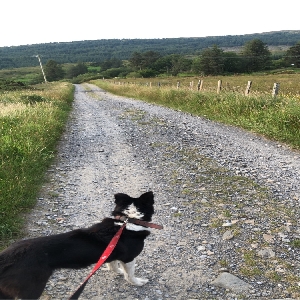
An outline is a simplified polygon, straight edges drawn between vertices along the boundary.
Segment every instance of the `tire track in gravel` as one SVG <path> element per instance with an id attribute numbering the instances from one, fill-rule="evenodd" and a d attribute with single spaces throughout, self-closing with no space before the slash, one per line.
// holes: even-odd
<path id="1" fill-rule="evenodd" d="M 164 231 L 155 231 L 146 241 L 144 250 L 137 260 L 137 275 L 151 280 L 143 287 L 130 286 L 123 278 L 101 269 L 91 279 L 82 295 L 83 299 L 233 299 L 240 294 L 210 285 L 218 274 L 219 262 L 225 258 L 231 260 L 230 271 L 237 275 L 241 259 L 235 250 L 248 246 L 247 242 L 253 235 L 238 237 L 232 241 L 222 241 L 223 230 L 209 225 L 222 212 L 232 210 L 232 214 L 242 215 L 254 220 L 258 211 L 252 211 L 253 205 L 261 205 L 257 199 L 251 202 L 257 192 L 259 198 L 261 192 L 239 179 L 236 184 L 245 184 L 239 193 L 233 192 L 228 196 L 218 189 L 218 185 L 228 187 L 218 179 L 219 174 L 227 176 L 228 171 L 222 171 L 225 166 L 232 173 L 252 178 L 270 188 L 271 192 L 282 202 L 288 199 L 292 209 L 299 199 L 299 177 L 300 157 L 298 153 L 279 147 L 275 144 L 235 128 L 224 126 L 185 114 L 145 103 L 112 95 L 92 85 L 76 85 L 74 106 L 65 132 L 59 145 L 56 159 L 48 173 L 48 180 L 43 187 L 36 207 L 28 218 L 28 236 L 46 235 L 89 226 L 110 215 L 113 205 L 113 195 L 121 191 L 135 197 L 149 188 L 154 191 L 156 200 L 154 222 L 164 225 Z M 66 299 L 90 271 L 92 267 L 82 270 L 58 270 L 50 279 L 42 299 Z M 242 278 L 252 284 L 252 290 L 243 297 L 250 299 L 273 299 L 273 296 L 286 295 L 287 286 L 278 289 L 276 283 L 264 282 L 246 277 Z M 230 205 L 245 200 L 246 209 Z M 197 182 L 197 172 L 203 173 L 203 182 Z M 297 259 L 299 253 L 295 253 L 293 260 Z"/>

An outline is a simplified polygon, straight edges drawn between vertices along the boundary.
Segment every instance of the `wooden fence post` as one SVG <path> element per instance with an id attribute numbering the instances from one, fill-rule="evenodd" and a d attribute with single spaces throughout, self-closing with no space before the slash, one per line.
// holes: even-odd
<path id="1" fill-rule="evenodd" d="M 249 95 L 252 84 L 252 81 L 248 81 L 247 86 L 245 92 L 245 96 L 248 96 Z"/>
<path id="2" fill-rule="evenodd" d="M 202 80 L 199 80 L 197 86 L 197 90 L 200 91 L 201 81 Z"/>
<path id="3" fill-rule="evenodd" d="M 199 80 L 197 86 L 197 90 L 200 91 L 202 90 L 203 86 L 203 80 Z"/>
<path id="4" fill-rule="evenodd" d="M 273 98 L 277 96 L 279 89 L 280 84 L 278 83 L 274 83 L 272 92 L 272 96 Z"/>
<path id="5" fill-rule="evenodd" d="M 222 86 L 222 80 L 219 80 L 218 82 L 217 93 L 220 93 Z"/>

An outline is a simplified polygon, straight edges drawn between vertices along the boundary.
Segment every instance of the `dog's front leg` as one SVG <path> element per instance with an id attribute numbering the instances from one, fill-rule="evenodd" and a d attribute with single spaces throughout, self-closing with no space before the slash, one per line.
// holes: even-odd
<path id="1" fill-rule="evenodd" d="M 108 269 L 109 270 L 114 272 L 120 275 L 124 273 L 123 271 L 124 270 L 120 268 L 119 263 L 121 263 L 117 260 L 116 260 L 114 261 L 113 261 L 109 263 L 106 264 Z"/>
<path id="2" fill-rule="evenodd" d="M 128 263 L 122 263 L 124 262 L 120 261 L 122 267 L 124 271 L 124 278 L 130 283 L 134 285 L 141 286 L 148 282 L 148 279 L 138 278 L 134 276 L 135 268 L 135 258 L 134 260 Z"/>

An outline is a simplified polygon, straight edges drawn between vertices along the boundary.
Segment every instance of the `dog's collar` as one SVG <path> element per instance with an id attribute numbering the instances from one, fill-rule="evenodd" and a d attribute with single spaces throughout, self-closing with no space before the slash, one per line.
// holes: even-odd
<path id="1" fill-rule="evenodd" d="M 116 217 L 115 215 L 115 219 L 119 220 L 123 222 L 134 223 L 132 224 L 141 225 L 145 227 L 148 227 L 158 229 L 163 229 L 163 226 L 156 224 L 141 220 L 132 218 L 129 218 L 125 216 L 117 215 Z"/>

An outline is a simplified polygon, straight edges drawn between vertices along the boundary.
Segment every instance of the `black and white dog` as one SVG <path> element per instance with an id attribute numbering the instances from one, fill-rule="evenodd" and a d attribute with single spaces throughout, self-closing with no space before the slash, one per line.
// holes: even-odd
<path id="1" fill-rule="evenodd" d="M 115 195 L 115 207 L 111 215 L 116 218 L 106 218 L 100 223 L 94 225 L 88 228 L 75 230 L 65 233 L 49 236 L 18 241 L 0 253 L 0 299 L 13 299 L 17 298 L 28 299 L 36 299 L 40 297 L 44 289 L 49 278 L 55 269 L 66 268 L 72 268 L 77 269 L 86 267 L 97 262 L 103 252 L 113 237 L 123 224 L 117 217 L 124 216 L 130 218 L 150 221 L 154 212 L 154 197 L 152 192 L 146 192 L 138 198 L 133 198 L 125 194 L 120 193 Z M 144 240 L 150 233 L 148 228 L 143 226 L 131 223 L 127 223 L 125 228 L 116 247 L 106 261 L 110 269 L 120 274 L 124 274 L 124 277 L 129 283 L 140 286 L 147 283 L 147 279 L 138 278 L 134 276 L 135 264 L 135 258 L 142 252 L 144 245 Z"/>

